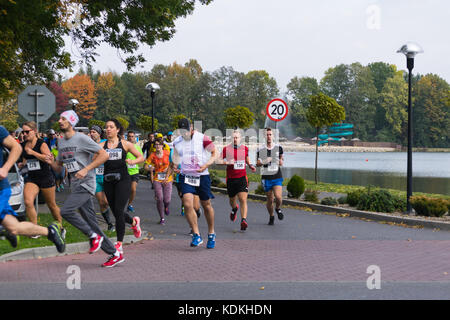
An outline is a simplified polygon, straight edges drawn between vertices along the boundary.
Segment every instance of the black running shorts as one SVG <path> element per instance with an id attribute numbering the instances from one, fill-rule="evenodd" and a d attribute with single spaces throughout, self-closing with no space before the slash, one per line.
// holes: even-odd
<path id="1" fill-rule="evenodd" d="M 227 186 L 227 192 L 229 197 L 231 198 L 235 197 L 238 193 L 243 192 L 247 192 L 248 194 L 248 181 L 247 176 L 242 176 L 244 177 L 236 178 L 227 178 L 226 182 Z"/>

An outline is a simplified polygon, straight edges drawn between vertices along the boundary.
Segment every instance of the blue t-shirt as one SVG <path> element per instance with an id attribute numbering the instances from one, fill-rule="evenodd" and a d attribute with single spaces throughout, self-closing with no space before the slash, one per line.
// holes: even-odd
<path id="1" fill-rule="evenodd" d="M 4 139 L 8 137 L 9 136 L 9 132 L 2 126 L 0 126 L 0 143 L 1 149 L 3 149 L 4 145 L 3 144 Z M 9 184 L 8 179 L 6 178 L 1 180 L 0 181 L 0 190 L 2 190 L 10 187 Z M 3 151 L 4 150 L 0 150 L 0 167 L 3 167 L 4 163 L 3 155 Z"/>

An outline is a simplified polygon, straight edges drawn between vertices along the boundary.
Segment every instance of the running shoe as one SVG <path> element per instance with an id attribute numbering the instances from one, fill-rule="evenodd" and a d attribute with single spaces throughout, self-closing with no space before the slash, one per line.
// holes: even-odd
<path id="1" fill-rule="evenodd" d="M 248 225 L 247 220 L 244 218 L 242 218 L 241 223 L 241 230 L 244 231 L 247 229 Z"/>
<path id="2" fill-rule="evenodd" d="M 192 237 L 192 241 L 190 245 L 192 247 L 197 247 L 203 243 L 203 241 L 202 237 L 198 234 L 196 234 L 194 233 Z"/>
<path id="3" fill-rule="evenodd" d="M 197 211 L 196 209 L 197 218 L 200 218 L 202 210 L 200 207 Z"/>
<path id="4" fill-rule="evenodd" d="M 135 222 L 135 226 L 132 226 L 131 229 L 133 230 L 135 238 L 140 238 L 142 233 L 140 225 L 140 218 L 138 217 L 133 217 L 133 219 Z"/>
<path id="5" fill-rule="evenodd" d="M 159 225 L 160 224 L 161 225 L 165 225 L 165 219 L 160 219 Z"/>
<path id="6" fill-rule="evenodd" d="M 61 193 L 64 189 L 64 184 L 61 184 L 60 187 L 60 188 Z M 63 181 L 63 183 L 64 183 L 64 182 Z"/>
<path id="7" fill-rule="evenodd" d="M 234 222 L 236 221 L 237 212 L 239 208 L 239 206 L 237 203 L 236 208 L 232 208 L 232 212 L 230 214 L 230 220 Z"/>
<path id="8" fill-rule="evenodd" d="M 121 254 L 123 255 L 123 248 L 122 243 L 116 242 L 114 245 L 114 246 L 120 253 Z"/>
<path id="9" fill-rule="evenodd" d="M 275 209 L 276 213 L 277 213 L 278 217 L 279 220 L 283 220 L 284 216 L 281 210 L 282 209 Z"/>
<path id="10" fill-rule="evenodd" d="M 102 267 L 109 267 L 107 268 L 113 267 L 118 264 L 124 262 L 125 260 L 122 253 L 121 252 L 119 256 L 114 255 L 114 254 L 110 256 L 106 262 L 102 264 Z"/>
<path id="11" fill-rule="evenodd" d="M 132 205 L 128 205 L 127 210 L 128 211 L 133 213 L 134 211 L 135 213 L 135 210 L 133 206 Z"/>
<path id="12" fill-rule="evenodd" d="M 102 236 L 98 235 L 96 237 L 90 238 L 90 248 L 89 252 L 90 254 L 94 253 L 100 249 L 102 243 L 104 238 Z"/>
<path id="13" fill-rule="evenodd" d="M 56 192 L 60 192 L 60 187 L 58 185 L 56 188 Z"/>
<path id="14" fill-rule="evenodd" d="M 47 238 L 55 244 L 56 248 L 59 253 L 63 253 L 65 250 L 65 242 L 64 238 L 62 238 L 61 234 L 60 229 L 57 224 L 51 224 L 48 228 L 48 234 Z"/>
<path id="15" fill-rule="evenodd" d="M 215 246 L 216 238 L 216 234 L 214 233 L 212 234 L 208 234 L 207 248 L 209 249 L 213 249 Z"/>
<path id="16" fill-rule="evenodd" d="M 9 232 L 5 230 L 5 234 L 4 235 L 5 237 L 10 243 L 13 248 L 16 248 L 18 244 L 18 236 L 16 235 L 14 235 Z"/>
<path id="17" fill-rule="evenodd" d="M 270 216 L 269 222 L 268 225 L 274 225 L 274 216 Z"/>
<path id="18" fill-rule="evenodd" d="M 64 240 L 65 240 L 67 231 L 65 228 L 61 228 L 61 235 Z"/>
<path id="19" fill-rule="evenodd" d="M 185 212 L 184 211 L 184 206 L 182 206 L 181 211 L 181 216 L 184 216 Z"/>

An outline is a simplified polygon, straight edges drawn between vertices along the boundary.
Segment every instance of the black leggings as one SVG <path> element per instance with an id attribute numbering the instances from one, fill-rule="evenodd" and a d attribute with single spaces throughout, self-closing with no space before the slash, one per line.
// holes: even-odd
<path id="1" fill-rule="evenodd" d="M 131 178 L 127 176 L 120 181 L 114 182 L 108 182 L 104 181 L 104 191 L 108 201 L 108 203 L 115 218 L 116 223 L 117 241 L 122 242 L 125 234 L 125 223 L 133 224 L 133 219 L 126 211 L 125 213 L 125 208 L 128 202 L 131 191 Z"/>

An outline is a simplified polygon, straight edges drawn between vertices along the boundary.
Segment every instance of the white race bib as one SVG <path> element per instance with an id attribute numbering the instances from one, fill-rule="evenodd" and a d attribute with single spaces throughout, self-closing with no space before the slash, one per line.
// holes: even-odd
<path id="1" fill-rule="evenodd" d="M 41 169 L 40 165 L 39 160 L 38 160 L 32 159 L 34 160 L 27 160 L 27 166 L 29 171 L 34 171 L 39 170 Z"/>
<path id="2" fill-rule="evenodd" d="M 127 164 L 127 168 L 130 169 L 134 169 L 138 167 L 137 164 L 131 165 Z"/>
<path id="3" fill-rule="evenodd" d="M 245 161 L 243 160 L 239 160 L 241 161 L 235 161 L 234 164 L 234 169 L 236 170 L 240 170 L 245 169 Z"/>
<path id="4" fill-rule="evenodd" d="M 76 172 L 80 170 L 80 167 L 78 163 L 75 159 L 72 158 L 72 159 L 65 160 L 64 165 L 67 171 L 70 173 Z"/>
<path id="5" fill-rule="evenodd" d="M 185 183 L 189 185 L 197 187 L 200 186 L 200 177 L 198 176 L 185 176 Z"/>
<path id="6" fill-rule="evenodd" d="M 278 171 L 278 165 L 276 164 L 270 164 L 267 169 L 268 169 L 269 172 L 273 172 Z"/>
<path id="7" fill-rule="evenodd" d="M 157 179 L 160 180 L 165 180 L 166 178 L 166 173 L 164 172 L 159 172 L 161 173 L 157 173 Z"/>
<path id="8" fill-rule="evenodd" d="M 96 175 L 103 175 L 104 173 L 104 167 L 102 166 L 103 167 L 99 167 L 95 168 L 95 171 Z"/>
<path id="9" fill-rule="evenodd" d="M 121 160 L 122 158 L 122 150 L 121 148 L 118 148 L 114 149 L 106 149 L 109 155 L 109 160 Z"/>

